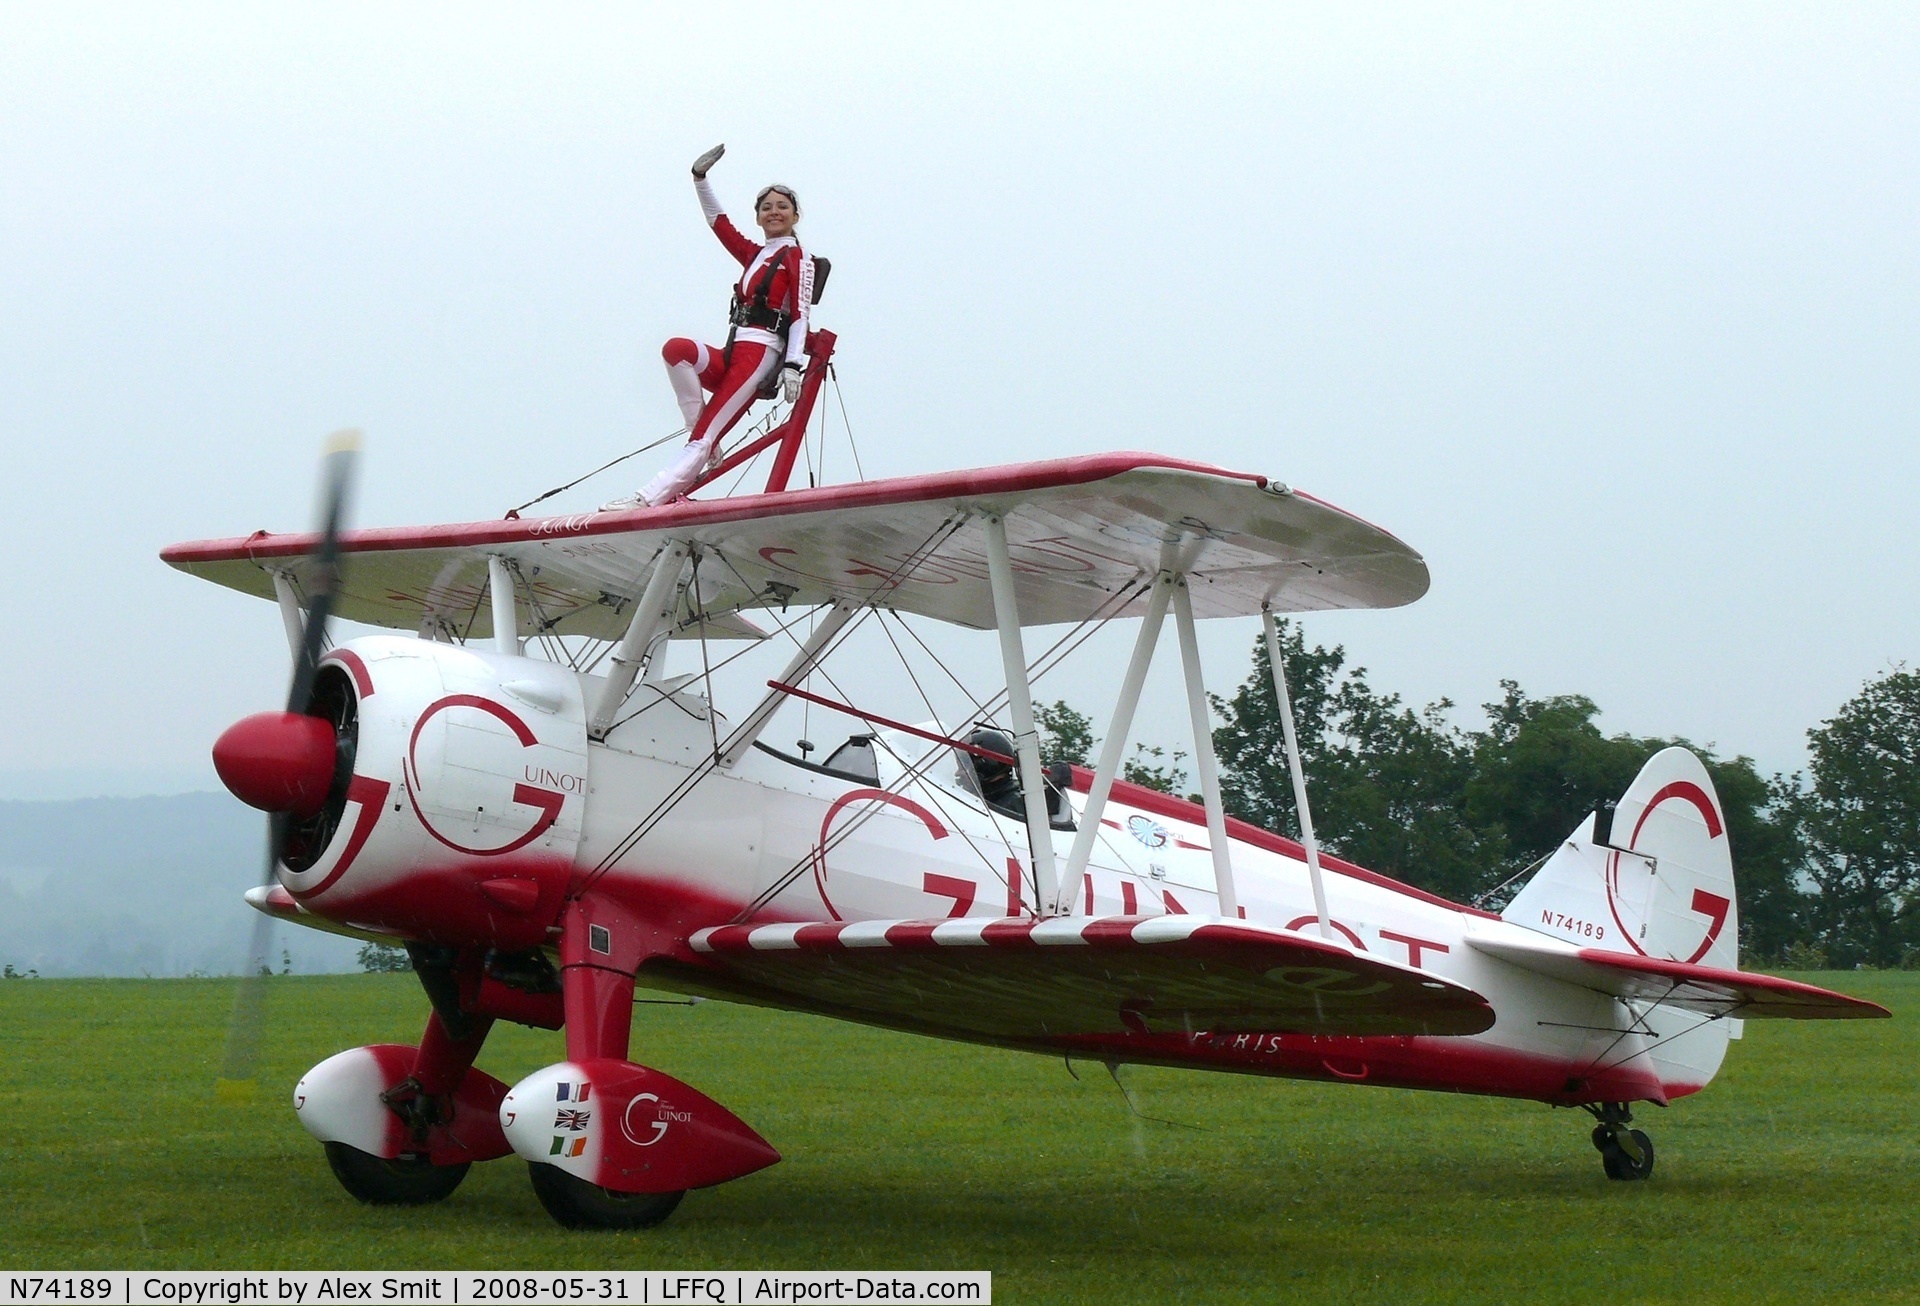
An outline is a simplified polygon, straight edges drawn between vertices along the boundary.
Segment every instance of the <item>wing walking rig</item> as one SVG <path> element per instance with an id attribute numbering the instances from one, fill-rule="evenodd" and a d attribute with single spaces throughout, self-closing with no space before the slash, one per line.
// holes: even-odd
<path id="1" fill-rule="evenodd" d="M 779 1159 L 769 1143 L 711 1098 L 629 1058 L 635 984 L 1058 1055 L 1505 1095 L 1589 1109 L 1608 1174 L 1642 1178 L 1653 1154 L 1628 1105 L 1667 1102 L 1705 1086 L 1744 1018 L 1886 1015 L 1851 997 L 1737 970 L 1737 912 L 1719 803 L 1697 758 L 1677 748 L 1652 759 L 1607 830 L 1577 831 L 1501 917 L 1445 901 L 1317 851 L 1235 820 L 1222 807 L 1194 623 L 1208 618 L 1261 617 L 1292 739 L 1275 613 L 1407 605 L 1429 587 L 1422 557 L 1365 519 L 1268 478 L 1147 454 L 1120 453 L 617 511 L 339 534 L 335 569 L 316 535 L 267 535 L 175 545 L 162 555 L 173 567 L 280 604 L 290 638 L 305 646 L 303 598 L 324 592 L 334 615 L 396 632 L 346 640 L 320 658 L 305 708 L 236 725 L 215 751 L 234 792 L 275 813 L 275 878 L 249 900 L 264 913 L 318 928 L 404 942 L 432 1006 L 420 1043 L 357 1048 L 320 1063 L 299 1084 L 295 1104 L 348 1190 L 369 1201 L 425 1201 L 450 1192 L 471 1161 L 520 1154 L 547 1209 L 565 1224 L 632 1227 L 662 1220 L 686 1190 L 738 1178 Z M 952 727 L 896 719 L 842 691 L 825 664 L 865 624 L 920 640 L 909 619 L 996 633 L 1005 685 Z M 1042 766 L 1030 684 L 1094 630 L 1117 619 L 1140 623 L 1096 767 Z M 1180 653 L 1202 801 L 1186 802 L 1118 779 L 1133 715 L 1169 611 Z M 565 1059 L 509 1087 L 472 1066 L 493 1021 L 564 1029 Z M 761 742 L 779 709 L 797 697 L 860 727 L 820 762 Z M 769 660 L 764 691 L 736 718 L 715 704 L 711 642 Z M 699 643 L 701 671 L 667 674 L 672 640 Z M 1067 633 L 1031 662 L 1026 637 L 1039 626 Z M 1008 728 L 1011 756 L 970 734 L 989 722 Z M 996 762 L 1015 777 L 998 791 L 982 780 Z"/>

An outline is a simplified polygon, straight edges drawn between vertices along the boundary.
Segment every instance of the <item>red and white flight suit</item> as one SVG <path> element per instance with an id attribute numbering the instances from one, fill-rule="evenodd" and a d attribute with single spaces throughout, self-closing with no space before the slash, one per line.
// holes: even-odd
<path id="1" fill-rule="evenodd" d="M 744 268 L 734 290 L 733 329 L 729 346 L 722 350 L 687 338 L 671 338 L 661 350 L 676 397 L 690 429 L 689 445 L 639 493 L 648 505 L 658 505 L 683 495 L 716 456 L 721 439 L 740 419 L 782 366 L 803 369 L 815 270 L 794 237 L 785 235 L 759 245 L 740 232 L 724 213 L 707 179 L 699 176 L 694 183 L 706 220 L 724 247 Z"/>

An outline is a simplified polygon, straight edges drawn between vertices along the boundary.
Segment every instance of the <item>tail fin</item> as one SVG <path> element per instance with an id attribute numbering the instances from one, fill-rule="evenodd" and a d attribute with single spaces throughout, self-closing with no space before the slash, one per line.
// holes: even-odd
<path id="1" fill-rule="evenodd" d="M 1501 914 L 1505 921 L 1587 948 L 1735 970 L 1738 965 L 1738 917 L 1730 850 L 1723 813 L 1709 775 L 1698 758 L 1685 748 L 1670 747 L 1649 759 L 1614 811 L 1609 832 L 1592 815 L 1561 845 Z M 1729 1037 L 1739 1037 L 1739 1022 L 1662 1009 L 1642 1013 L 1634 1027 L 1650 1036 L 1646 1053 L 1669 1093 L 1676 1096 L 1703 1086 L 1717 1072 Z"/>
<path id="2" fill-rule="evenodd" d="M 1673 746 L 1649 759 L 1613 813 L 1610 832 L 1600 832 L 1592 816 L 1561 846 L 1501 914 L 1505 920 L 1586 947 L 1725 968 L 1738 968 L 1738 920 L 1730 850 L 1722 810 L 1705 767 L 1691 751 Z"/>

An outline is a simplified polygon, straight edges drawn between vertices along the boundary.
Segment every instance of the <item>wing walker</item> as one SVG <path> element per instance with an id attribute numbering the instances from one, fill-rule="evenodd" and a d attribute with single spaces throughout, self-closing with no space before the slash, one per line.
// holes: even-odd
<path id="1" fill-rule="evenodd" d="M 743 1177 L 780 1159 L 773 1146 L 722 1105 L 644 1062 L 630 1038 L 636 987 L 769 1006 L 1055 1056 L 1506 1096 L 1586 1109 L 1607 1176 L 1644 1180 L 1655 1152 L 1631 1112 L 1704 1089 L 1747 1018 L 1883 1017 L 1877 1005 L 1738 967 L 1738 902 L 1723 812 L 1701 761 L 1678 747 L 1653 756 L 1612 813 L 1575 829 L 1500 914 L 1452 903 L 1317 850 L 1274 620 L 1281 613 L 1407 605 L 1429 587 L 1423 558 L 1392 534 L 1326 501 L 1263 477 L 1150 454 L 1117 453 L 888 480 L 789 488 L 835 347 L 830 331 L 807 330 L 804 370 L 783 420 L 704 456 L 681 498 L 587 513 L 393 529 L 342 529 L 352 446 L 330 453 L 321 528 L 174 545 L 162 555 L 175 568 L 278 604 L 294 659 L 287 709 L 242 719 L 214 745 L 219 774 L 236 796 L 271 815 L 268 878 L 247 900 L 270 920 L 404 944 L 428 1001 L 419 1043 L 344 1050 L 305 1073 L 293 1103 L 348 1193 L 371 1203 L 424 1203 L 447 1197 L 474 1163 L 519 1155 L 546 1210 L 569 1227 L 644 1227 L 666 1218 L 687 1191 Z M 1195 623 L 1234 616 L 1263 621 L 1304 838 L 1297 842 L 1232 819 L 1222 808 Z M 954 713 L 868 700 L 832 660 L 863 627 L 930 656 L 941 625 L 997 633 L 1003 684 Z M 1043 766 L 1030 686 L 1111 621 L 1138 630 L 1095 767 Z M 1183 676 L 1201 802 L 1186 801 L 1118 779 L 1137 703 L 1170 615 Z M 562 1031 L 564 1055 L 511 1086 L 473 1064 L 500 1020 Z M 784 709 L 836 715 L 853 728 L 819 760 L 768 741 Z M 713 672 L 755 658 L 755 692 L 721 709 Z M 701 498 L 702 488 L 770 453 L 763 489 Z M 333 616 L 388 630 L 327 646 Z M 239 1035 L 225 1077 L 253 1074 Z"/>

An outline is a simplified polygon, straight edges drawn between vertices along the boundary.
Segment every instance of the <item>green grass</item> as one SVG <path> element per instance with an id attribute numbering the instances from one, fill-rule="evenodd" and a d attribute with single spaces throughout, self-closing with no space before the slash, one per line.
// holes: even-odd
<path id="1" fill-rule="evenodd" d="M 1858 973 L 1815 978 L 1894 1008 L 1894 1022 L 1751 1022 L 1714 1086 L 1666 1111 L 1643 1110 L 1660 1162 L 1648 1184 L 1605 1181 L 1582 1114 L 1525 1103 L 1149 1069 L 1122 1071 L 1144 1111 L 1188 1127 L 1135 1120 L 1103 1071 L 1075 1083 L 1060 1062 L 718 1004 L 641 1008 L 634 1055 L 701 1088 L 754 1124 L 788 1159 L 761 1174 L 689 1197 L 665 1227 L 639 1234 L 570 1234 L 549 1223 L 513 1158 L 478 1167 L 449 1202 L 423 1210 L 367 1209 L 345 1198 L 285 1098 L 304 1068 L 345 1046 L 416 1038 L 425 1004 L 408 975 L 276 979 L 258 1104 L 223 1108 L 212 1097 L 232 981 L 25 981 L 0 984 L 0 1266 L 7 1268 L 989 1268 L 1000 1302 L 1209 1300 L 1634 1302 L 1920 1300 L 1920 1136 L 1913 1085 L 1920 1052 L 1920 974 Z M 503 1026 L 481 1063 L 506 1082 L 561 1057 L 559 1036 Z"/>

